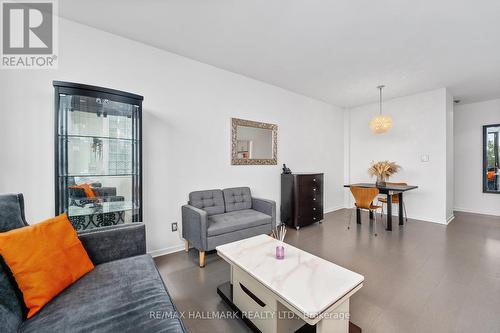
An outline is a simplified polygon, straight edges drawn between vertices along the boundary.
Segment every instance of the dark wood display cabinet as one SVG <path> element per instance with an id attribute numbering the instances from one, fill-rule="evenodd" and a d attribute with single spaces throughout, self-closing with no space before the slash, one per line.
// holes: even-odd
<path id="1" fill-rule="evenodd" d="M 281 221 L 287 225 L 294 227 L 298 230 L 303 227 L 323 220 L 323 173 L 295 173 L 291 174 L 281 174 Z"/>
<path id="2" fill-rule="evenodd" d="M 117 90 L 69 82 L 54 81 L 55 99 L 55 214 L 66 213 L 77 231 L 105 226 L 142 221 L 142 118 L 141 114 L 143 97 L 138 95 Z"/>

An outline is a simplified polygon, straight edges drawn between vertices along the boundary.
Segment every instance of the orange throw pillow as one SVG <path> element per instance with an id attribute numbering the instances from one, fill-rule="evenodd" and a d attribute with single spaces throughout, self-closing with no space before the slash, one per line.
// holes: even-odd
<path id="1" fill-rule="evenodd" d="M 58 216 L 33 225 L 8 231 L 0 234 L 0 254 L 10 269 L 23 295 L 25 304 L 29 310 L 27 318 L 30 318 L 52 299 L 67 287 L 94 268 L 93 264 L 89 258 L 66 214 L 65 213 Z"/>
<path id="2" fill-rule="evenodd" d="M 77 185 L 73 186 L 69 186 L 69 188 L 78 188 L 83 190 L 85 194 L 86 197 L 91 199 L 95 199 L 96 197 L 94 192 L 89 184 L 84 183 L 84 184 Z"/>

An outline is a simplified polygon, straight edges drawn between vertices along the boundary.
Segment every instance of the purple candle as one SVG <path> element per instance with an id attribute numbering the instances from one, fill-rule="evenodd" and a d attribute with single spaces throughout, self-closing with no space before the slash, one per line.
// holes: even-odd
<path id="1" fill-rule="evenodd" d="M 280 245 L 281 246 L 276 246 L 276 259 L 280 259 L 280 260 L 284 259 L 284 246 Z"/>

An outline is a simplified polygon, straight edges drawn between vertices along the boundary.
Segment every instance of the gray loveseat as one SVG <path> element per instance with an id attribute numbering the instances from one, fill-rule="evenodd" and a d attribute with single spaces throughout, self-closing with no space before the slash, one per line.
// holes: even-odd
<path id="1" fill-rule="evenodd" d="M 213 250 L 216 246 L 254 236 L 261 234 L 270 234 L 276 223 L 276 203 L 271 200 L 252 198 L 250 188 L 245 187 L 232 188 L 190 192 L 188 205 L 182 205 L 182 234 L 185 241 L 185 248 L 187 252 L 191 245 L 199 251 L 199 267 L 205 267 L 205 251 Z"/>
<path id="2" fill-rule="evenodd" d="M 22 332 L 52 333 L 57 332 L 163 332 L 174 333 L 186 331 L 151 256 L 146 254 L 145 235 L 145 226 L 141 223 L 133 223 L 96 229 L 80 233 L 79 237 L 94 265 L 94 269 L 59 294 L 30 319 L 25 319 L 26 309 L 20 292 L 8 268 L 0 256 L 0 333 Z M 28 225 L 25 220 L 23 198 L 21 194 L 0 195 L 0 233 Z"/>

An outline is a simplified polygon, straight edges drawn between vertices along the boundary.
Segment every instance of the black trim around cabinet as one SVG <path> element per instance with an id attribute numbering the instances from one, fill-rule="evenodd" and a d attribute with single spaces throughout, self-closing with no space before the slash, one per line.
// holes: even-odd
<path id="1" fill-rule="evenodd" d="M 487 161 L 487 129 L 490 127 L 500 127 L 500 124 L 491 124 L 489 125 L 484 125 L 483 128 L 483 166 L 482 170 L 483 188 L 483 193 L 498 194 L 500 194 L 500 191 L 494 191 L 488 190 L 487 177 L 488 162 Z M 500 168 L 500 164 L 495 167 Z"/>
<path id="2" fill-rule="evenodd" d="M 59 214 L 59 208 L 61 204 L 60 202 L 59 179 L 59 134 L 59 113 L 60 95 L 57 88 L 55 88 L 54 105 L 54 165 L 54 184 L 55 196 L 54 207 L 55 215 Z"/>
<path id="3" fill-rule="evenodd" d="M 66 133 L 60 133 L 61 121 L 67 122 L 67 118 L 65 115 L 61 120 L 60 107 L 60 95 L 72 95 L 89 97 L 106 99 L 117 102 L 124 103 L 136 106 L 133 110 L 132 119 L 133 133 L 135 130 L 136 137 L 134 136 L 132 142 L 138 146 L 132 144 L 133 148 L 137 147 L 137 152 L 132 152 L 133 158 L 137 159 L 136 163 L 132 163 L 132 168 L 137 168 L 134 173 L 133 180 L 132 203 L 138 202 L 139 207 L 137 216 L 132 217 L 134 222 L 143 222 L 143 191 L 142 186 L 143 182 L 142 153 L 142 106 L 143 96 L 118 90 L 90 85 L 71 82 L 53 81 L 54 91 L 55 110 L 54 127 L 54 177 L 55 199 L 55 215 L 62 213 L 65 206 L 64 200 L 68 198 L 63 198 L 64 194 L 60 189 L 60 177 L 67 186 L 66 177 L 61 175 L 61 171 L 66 171 L 68 159 L 67 139 L 63 145 L 60 138 L 65 136 Z M 67 123 L 63 126 L 67 131 Z M 134 118 L 134 113 L 138 114 Z"/>
<path id="4" fill-rule="evenodd" d="M 90 85 L 70 82 L 58 81 L 53 81 L 53 87 L 66 88 L 73 89 L 84 90 L 88 92 L 93 91 L 98 92 L 100 97 L 104 94 L 108 94 L 116 96 L 120 96 L 131 99 L 136 100 L 143 101 L 144 97 L 143 96 L 127 92 L 113 89 Z"/>

